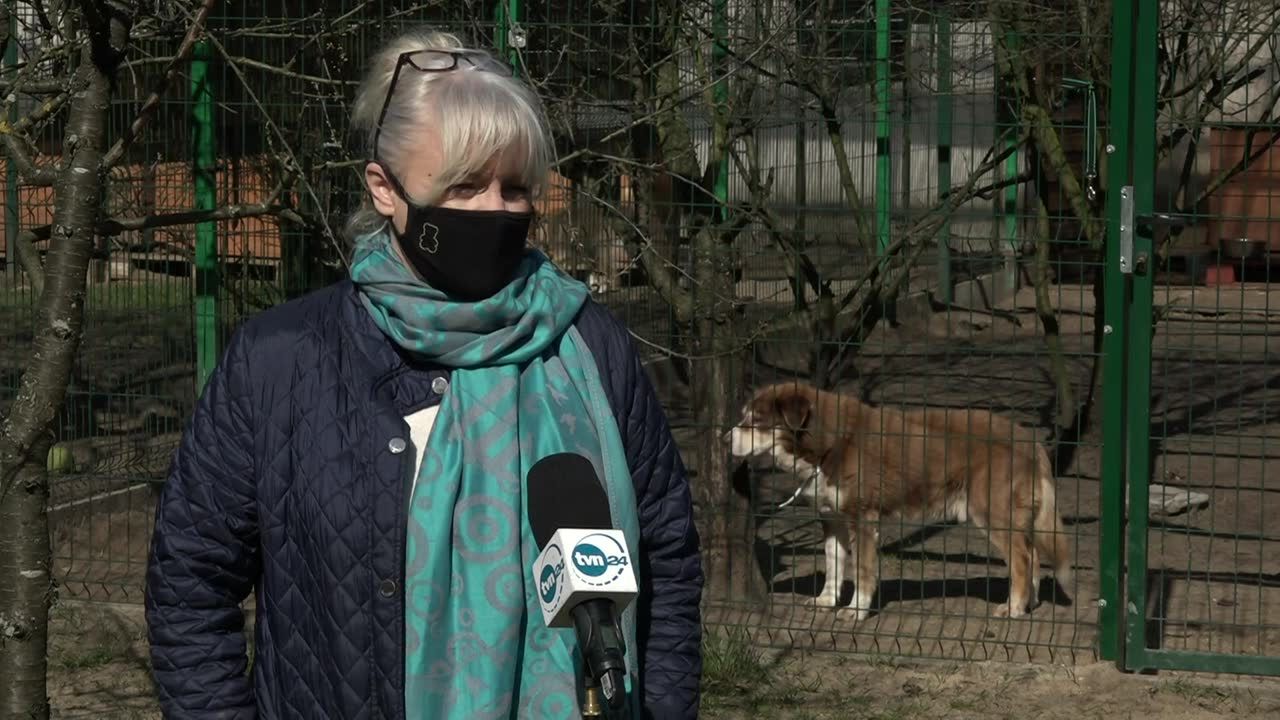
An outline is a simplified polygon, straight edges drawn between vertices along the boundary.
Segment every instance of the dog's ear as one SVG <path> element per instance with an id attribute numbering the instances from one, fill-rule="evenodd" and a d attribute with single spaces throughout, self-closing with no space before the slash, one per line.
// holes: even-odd
<path id="1" fill-rule="evenodd" d="M 812 405 L 812 399 L 805 394 L 795 393 L 787 393 L 776 397 L 775 402 L 776 411 L 788 429 L 795 431 L 805 430 L 810 420 Z"/>

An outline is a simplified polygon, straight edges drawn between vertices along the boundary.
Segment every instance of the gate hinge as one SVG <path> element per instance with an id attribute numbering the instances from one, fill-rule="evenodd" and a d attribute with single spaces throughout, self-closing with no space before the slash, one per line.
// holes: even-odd
<path id="1" fill-rule="evenodd" d="M 1120 188 L 1121 197 L 1119 237 L 1119 269 L 1122 274 L 1133 274 L 1134 235 L 1135 218 L 1134 213 L 1134 197 L 1133 186 L 1125 185 Z"/>

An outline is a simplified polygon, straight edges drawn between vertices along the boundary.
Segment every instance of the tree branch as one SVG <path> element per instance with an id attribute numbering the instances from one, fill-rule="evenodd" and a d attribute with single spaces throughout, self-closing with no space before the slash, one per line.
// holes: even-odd
<path id="1" fill-rule="evenodd" d="M 228 63 L 247 95 L 258 111 L 262 113 L 266 128 L 272 133 L 267 139 L 276 141 L 284 148 L 286 155 L 284 159 L 289 168 L 303 167 L 285 135 L 276 122 L 272 120 L 254 88 L 248 81 L 240 67 L 233 63 Z M 305 194 L 316 207 L 324 207 L 311 184 L 303 182 L 299 191 Z M 333 242 L 338 237 L 331 226 L 327 216 L 321 213 L 318 218 L 326 238 Z M 229 54 L 225 46 L 214 34 L 206 37 L 214 50 L 225 59 Z M 344 266 L 348 263 L 348 255 L 344 252 L 338 252 Z"/>
<path id="2" fill-rule="evenodd" d="M 126 49 L 120 45 L 127 43 L 128 29 L 132 22 L 124 22 L 125 16 L 121 9 L 108 0 L 78 0 L 84 17 L 82 25 L 86 32 L 89 42 L 89 54 L 92 61 L 101 68 L 110 70 L 114 73 L 122 60 Z"/>
<path id="3" fill-rule="evenodd" d="M 1257 68 L 1244 72 L 1259 54 L 1274 43 L 1274 35 L 1280 28 L 1280 13 L 1274 13 L 1268 27 L 1247 32 L 1246 37 L 1257 37 L 1231 67 L 1223 68 L 1221 63 L 1209 63 L 1203 74 L 1209 78 L 1209 87 L 1200 102 L 1194 117 L 1180 124 L 1178 129 L 1161 139 L 1157 147 L 1157 161 L 1163 160 L 1192 129 L 1198 129 L 1205 121 L 1230 95 L 1266 73 L 1267 68 Z M 1186 85 L 1185 91 L 1176 91 L 1172 97 L 1201 88 L 1205 77 L 1200 77 Z"/>
<path id="4" fill-rule="evenodd" d="M 60 78 L 34 80 L 28 79 L 20 83 L 0 82 L 0 93 L 7 94 L 20 93 L 32 96 L 39 96 L 56 95 L 65 91 L 65 81 Z"/>
<path id="5" fill-rule="evenodd" d="M 143 103 L 133 121 L 107 152 L 103 159 L 103 170 L 108 169 L 116 165 L 123 157 L 130 146 L 149 122 L 155 110 L 159 106 L 162 95 L 171 85 L 177 74 L 179 64 L 188 58 L 199 37 L 203 33 L 207 18 L 218 0 L 204 0 L 174 56 L 170 59 L 161 77 L 156 86 Z"/>
<path id="6" fill-rule="evenodd" d="M 321 85 L 337 87 L 353 87 L 358 85 L 358 81 L 324 77 L 302 73 L 243 56 L 228 56 L 224 58 L 229 62 L 240 65 L 244 67 L 257 70 L 284 77 Z"/>
<path id="7" fill-rule="evenodd" d="M 51 116 L 69 101 L 71 94 L 67 92 L 45 101 L 42 105 L 10 127 L 4 121 L 0 121 L 0 141 L 4 144 L 10 159 L 16 164 L 24 184 L 40 187 L 53 186 L 57 175 L 57 169 L 53 166 L 41 166 L 36 164 L 32 156 L 32 148 L 28 147 L 30 143 L 25 134 L 28 129 Z"/>
<path id="8" fill-rule="evenodd" d="M 49 166 L 37 166 L 33 161 L 30 150 L 25 146 L 24 139 L 11 132 L 0 123 L 0 141 L 4 144 L 9 160 L 16 165 L 22 182 L 27 185 L 41 187 L 48 187 L 53 185 L 57 176 L 56 168 Z"/>
<path id="9" fill-rule="evenodd" d="M 102 236 L 114 236 L 123 232 L 193 224 L 211 221 L 223 221 L 270 215 L 281 217 L 297 223 L 302 223 L 302 218 L 289 208 L 274 202 L 264 202 L 222 206 L 211 210 L 195 210 L 161 214 L 129 217 L 109 218 L 104 220 L 97 225 L 97 233 Z"/>
<path id="10" fill-rule="evenodd" d="M 677 273 L 688 276 L 673 261 L 663 256 L 644 231 L 640 225 L 652 227 L 653 223 L 642 217 L 641 224 L 632 223 L 622 212 L 615 212 L 615 217 L 620 218 L 629 226 L 623 236 L 629 239 L 631 244 L 639 244 L 637 256 L 648 278 L 649 283 L 673 312 L 678 321 L 682 323 L 690 322 L 694 313 L 693 296 L 680 287 Z M 643 213 L 651 213 L 654 204 L 645 183 L 637 183 L 634 188 L 637 209 Z"/>
<path id="11" fill-rule="evenodd" d="M 292 222 L 303 223 L 302 218 L 290 208 L 278 202 L 287 184 L 281 182 L 263 201 L 255 203 L 230 204 L 207 210 L 192 210 L 169 213 L 104 218 L 94 225 L 94 233 L 99 236 L 110 237 L 128 231 L 197 224 L 203 222 L 232 220 L 271 215 L 283 218 Z M 52 237 L 52 225 L 44 225 L 25 231 L 30 241 L 43 241 Z"/>
<path id="12" fill-rule="evenodd" d="M 39 254 L 33 243 L 39 239 L 33 230 L 24 230 L 15 236 L 15 254 L 20 265 L 26 274 L 34 295 L 38 297 L 42 295 L 44 287 L 44 273 Z"/>
<path id="13" fill-rule="evenodd" d="M 666 113 L 675 112 L 677 108 L 687 97 L 702 93 L 719 82 L 731 79 L 740 70 L 730 69 L 690 87 L 678 80 L 678 72 L 673 82 L 661 83 L 655 88 L 646 88 L 644 95 L 645 103 L 639 103 L 638 107 L 656 107 L 651 111 L 633 118 L 626 125 L 607 134 L 595 143 L 599 145 L 627 136 L 636 130 L 646 126 Z M 556 159 L 552 169 L 557 169 L 592 152 L 592 148 L 581 148 Z M 657 67 L 635 72 L 637 77 L 660 77 L 661 68 L 679 60 L 671 54 Z M 743 58 L 743 64 L 748 64 L 768 49 L 768 45 L 761 43 Z"/>
<path id="14" fill-rule="evenodd" d="M 51 21 L 46 11 L 44 0 L 32 0 L 31 3 L 35 11 L 40 27 L 42 33 L 46 35 L 60 38 L 61 36 L 54 25 Z"/>
<path id="15" fill-rule="evenodd" d="M 928 242 L 957 209 L 976 197 L 978 180 L 983 176 L 993 171 L 1010 155 L 1025 144 L 1028 135 L 1024 134 L 999 153 L 988 152 L 988 159 L 970 174 L 965 184 L 915 222 L 913 226 L 891 243 L 869 268 L 857 285 L 844 296 L 837 307 L 837 313 L 852 305 L 856 310 L 853 326 L 842 335 L 830 361 L 828 377 L 840 377 L 850 361 L 850 349 L 860 345 L 879 320 L 879 308 L 896 297 L 910 277 L 911 272 L 926 249 L 931 246 Z M 901 256 L 896 268 L 889 266 L 890 260 Z M 880 282 L 882 270 L 886 270 Z"/>
<path id="16" fill-rule="evenodd" d="M 789 282 L 792 286 L 797 308 L 804 310 L 807 304 L 805 288 L 801 283 L 801 277 L 819 297 L 831 296 L 830 283 L 823 281 L 814 262 L 801 250 L 799 240 L 786 231 L 780 217 L 767 208 L 767 200 L 772 184 L 772 173 L 767 183 L 760 182 L 758 146 L 753 137 L 746 140 L 749 162 L 745 162 L 734 152 L 733 158 L 746 182 L 752 198 L 753 207 L 751 212 L 763 221 L 772 238 L 782 252 L 790 267 Z"/>

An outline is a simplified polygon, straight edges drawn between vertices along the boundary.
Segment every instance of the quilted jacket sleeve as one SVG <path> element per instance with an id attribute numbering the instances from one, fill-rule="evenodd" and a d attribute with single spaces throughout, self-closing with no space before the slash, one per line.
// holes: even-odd
<path id="1" fill-rule="evenodd" d="M 663 408 L 636 351 L 631 348 L 629 385 L 632 389 L 625 440 L 639 499 L 639 515 L 652 589 L 648 628 L 640 628 L 645 654 L 644 687 L 647 707 L 658 720 L 698 717 L 701 670 L 701 621 L 699 609 L 703 582 L 697 533 L 694 524 L 689 481 Z"/>
<path id="2" fill-rule="evenodd" d="M 627 330 L 606 310 L 599 308 L 600 321 L 582 329 L 585 339 L 588 333 L 606 335 L 597 342 L 609 348 L 606 370 L 602 370 L 623 437 L 637 493 L 643 550 L 642 571 L 649 587 L 641 599 L 638 642 L 643 649 L 643 677 L 646 717 L 677 720 L 697 718 L 702 667 L 700 602 L 703 578 L 688 478 L 665 413 Z"/>
<path id="3" fill-rule="evenodd" d="M 147 571 L 145 606 L 153 672 L 165 718 L 237 720 L 256 717 L 255 701 L 250 678 L 246 676 L 247 660 L 241 604 L 253 587 L 259 568 L 253 449 L 254 438 L 247 381 L 248 369 L 243 331 L 236 335 L 210 378 L 181 439 L 159 502 Z"/>

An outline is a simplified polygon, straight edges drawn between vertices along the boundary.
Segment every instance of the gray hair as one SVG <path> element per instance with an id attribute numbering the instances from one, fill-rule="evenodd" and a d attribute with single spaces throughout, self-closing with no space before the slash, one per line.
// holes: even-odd
<path id="1" fill-rule="evenodd" d="M 469 71 L 466 63 L 449 72 L 423 72 L 407 66 L 402 68 L 382 125 L 377 150 L 378 159 L 403 181 L 404 159 L 420 141 L 424 130 L 430 129 L 439 134 L 445 164 L 426 197 L 412 197 L 414 203 L 427 204 L 437 202 L 449 186 L 482 170 L 498 153 L 519 148 L 526 154 L 522 179 L 535 198 L 545 184 L 554 152 L 541 102 L 529 85 L 502 73 Z M 456 35 L 428 29 L 414 29 L 397 36 L 373 55 L 367 72 L 355 96 L 350 129 L 357 135 L 364 158 L 372 159 L 379 118 L 400 55 L 419 50 L 452 50 L 485 57 L 479 62 L 501 63 L 483 50 L 466 47 Z M 348 240 L 385 228 L 388 220 L 373 209 L 366 194 L 361 207 L 348 218 L 343 233 Z"/>

